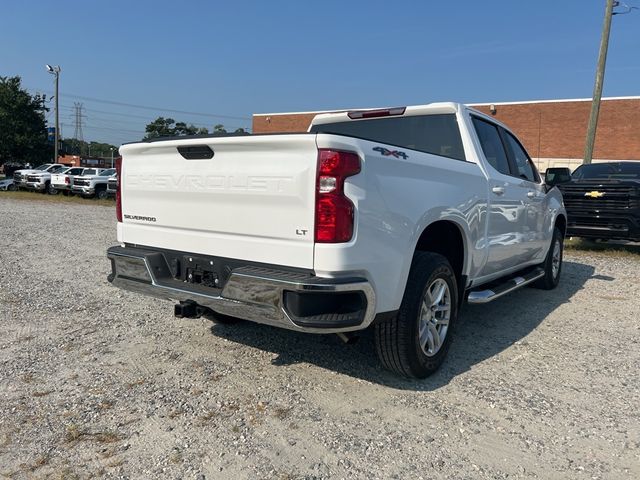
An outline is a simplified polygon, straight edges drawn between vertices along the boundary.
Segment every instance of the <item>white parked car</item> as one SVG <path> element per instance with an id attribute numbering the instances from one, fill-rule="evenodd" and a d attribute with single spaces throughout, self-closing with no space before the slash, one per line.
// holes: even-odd
<path id="1" fill-rule="evenodd" d="M 13 179 L 11 178 L 6 178 L 1 180 L 0 181 L 0 191 L 13 191 L 17 190 Z"/>
<path id="2" fill-rule="evenodd" d="M 121 288 L 177 302 L 174 311 L 180 317 L 226 315 L 303 332 L 339 333 L 344 339 L 373 326 L 377 353 L 384 367 L 406 377 L 425 377 L 435 371 L 447 355 L 463 300 L 480 305 L 529 284 L 545 289 L 555 288 L 559 281 L 567 219 L 560 190 L 544 184 L 525 149 L 508 127 L 473 109 L 457 103 L 435 103 L 430 105 L 316 115 L 308 133 L 152 140 L 121 146 L 120 186 L 116 203 L 118 246 L 107 250 L 113 268 L 108 280 Z"/>

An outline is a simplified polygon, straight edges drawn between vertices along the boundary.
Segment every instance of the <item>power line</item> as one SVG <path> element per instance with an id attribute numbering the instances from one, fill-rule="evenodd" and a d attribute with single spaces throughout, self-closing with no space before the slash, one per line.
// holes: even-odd
<path id="1" fill-rule="evenodd" d="M 118 132 L 128 132 L 140 134 L 145 134 L 145 130 L 140 130 L 118 129 L 109 127 L 95 126 L 91 126 L 87 125 L 85 128 L 89 129 L 100 130 L 106 130 Z"/>
<path id="2" fill-rule="evenodd" d="M 60 94 L 61 97 L 67 97 L 96 102 L 108 104 L 156 111 L 160 111 L 190 115 L 202 116 L 210 118 L 222 118 L 238 120 L 252 120 L 248 117 L 244 117 L 216 114 L 178 110 L 152 106 L 140 105 L 123 102 L 102 99 L 69 93 Z M 43 90 L 49 93 L 51 91 Z"/>
<path id="3" fill-rule="evenodd" d="M 84 111 L 90 113 L 97 113 L 128 118 L 141 119 L 147 122 L 151 122 L 153 119 L 148 116 L 131 114 L 122 112 L 105 111 L 105 110 L 88 109 L 83 106 Z M 188 118 L 183 118 L 179 120 L 186 120 L 186 124 L 191 124 L 197 127 L 202 127 L 211 129 L 212 125 L 207 123 L 195 122 L 192 121 Z M 241 128 L 248 129 L 247 124 L 241 125 L 230 125 L 226 124 L 225 127 L 234 129 Z M 62 105 L 60 108 L 71 111 L 75 111 L 75 106 Z M 112 122 L 115 120 L 105 118 L 100 116 L 91 115 L 92 118 L 98 118 Z M 123 122 L 123 120 L 118 120 L 118 122 Z"/>

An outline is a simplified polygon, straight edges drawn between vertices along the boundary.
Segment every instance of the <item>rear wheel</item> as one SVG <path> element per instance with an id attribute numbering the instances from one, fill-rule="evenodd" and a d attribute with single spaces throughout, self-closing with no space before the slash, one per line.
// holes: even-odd
<path id="1" fill-rule="evenodd" d="M 439 254 L 423 252 L 417 252 L 414 256 L 404 296 L 398 313 L 394 318 L 375 325 L 375 341 L 377 353 L 384 367 L 403 376 L 415 378 L 424 378 L 436 371 L 442 363 L 448 351 L 457 319 L 458 309 L 458 292 L 455 274 L 447 259 Z"/>
<path id="2" fill-rule="evenodd" d="M 540 279 L 533 283 L 533 287 L 547 290 L 554 289 L 558 284 L 562 268 L 563 252 L 563 237 L 562 233 L 558 227 L 555 226 L 551 244 L 544 263 L 540 265 L 544 270 L 545 274 Z"/>
<path id="3" fill-rule="evenodd" d="M 17 187 L 13 184 L 9 184 L 11 185 L 8 185 L 7 190 L 10 191 L 17 191 Z"/>

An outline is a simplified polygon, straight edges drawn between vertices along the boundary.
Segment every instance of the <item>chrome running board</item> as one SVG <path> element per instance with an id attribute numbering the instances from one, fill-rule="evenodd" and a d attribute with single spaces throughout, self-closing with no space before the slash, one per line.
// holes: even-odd
<path id="1" fill-rule="evenodd" d="M 473 304 L 482 304 L 490 302 L 511 292 L 527 285 L 535 281 L 544 276 L 545 273 L 543 269 L 537 267 L 524 275 L 513 277 L 503 283 L 493 286 L 489 289 L 472 291 L 469 294 L 468 299 L 468 303 Z"/>

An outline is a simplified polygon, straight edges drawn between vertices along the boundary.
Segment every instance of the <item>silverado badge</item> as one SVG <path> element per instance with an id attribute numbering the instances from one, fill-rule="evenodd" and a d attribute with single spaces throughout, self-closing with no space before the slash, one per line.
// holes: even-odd
<path id="1" fill-rule="evenodd" d="M 605 194 L 604 192 L 594 191 L 590 191 L 592 192 L 587 192 L 583 195 L 585 196 L 593 198 L 600 198 L 604 196 Z"/>

